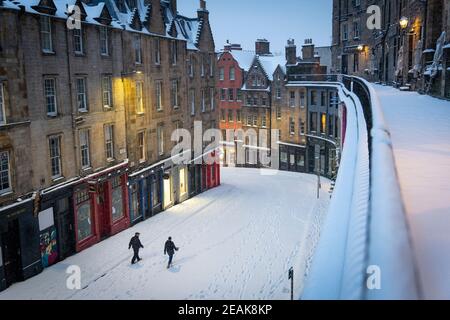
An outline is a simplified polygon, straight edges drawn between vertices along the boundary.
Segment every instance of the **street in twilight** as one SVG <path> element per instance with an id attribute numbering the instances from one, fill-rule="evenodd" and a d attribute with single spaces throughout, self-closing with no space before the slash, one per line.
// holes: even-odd
<path id="1" fill-rule="evenodd" d="M 450 299 L 450 4 L 449 0 L 362 1 L 320 0 L 306 3 L 287 0 L 273 7 L 273 1 L 137 0 L 0 0 L 0 300 L 393 300 Z M 209 306 L 181 305 L 181 314 L 211 316 L 217 311 Z M 238 312 L 268 314 L 273 305 L 237 306 Z"/>

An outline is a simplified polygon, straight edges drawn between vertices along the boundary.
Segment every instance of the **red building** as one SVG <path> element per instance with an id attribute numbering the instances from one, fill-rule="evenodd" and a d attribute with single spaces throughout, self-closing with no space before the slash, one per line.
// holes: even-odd
<path id="1" fill-rule="evenodd" d="M 235 150 L 234 146 L 234 141 L 226 136 L 226 130 L 235 130 L 242 129 L 243 119 L 241 108 L 243 103 L 243 98 L 241 90 L 244 80 L 246 71 L 250 66 L 254 58 L 254 53 L 250 52 L 242 51 L 240 45 L 227 43 L 224 48 L 224 50 L 219 56 L 217 65 L 219 72 L 219 79 L 217 83 L 217 89 L 219 93 L 219 118 L 220 116 L 219 127 L 222 132 L 223 141 L 232 141 L 233 144 L 222 150 L 222 155 L 231 161 L 235 158 L 234 154 Z M 232 154 L 227 157 L 227 152 Z"/>

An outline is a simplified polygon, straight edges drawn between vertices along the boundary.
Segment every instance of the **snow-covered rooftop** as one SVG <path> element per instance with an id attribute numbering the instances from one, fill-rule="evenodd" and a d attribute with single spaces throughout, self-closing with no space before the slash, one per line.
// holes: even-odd
<path id="1" fill-rule="evenodd" d="M 82 3 L 83 8 L 86 13 L 85 23 L 100 25 L 101 23 L 96 19 L 100 18 L 104 10 L 108 12 L 112 19 L 110 27 L 147 34 L 153 34 L 148 28 L 149 25 L 147 19 L 152 9 L 150 4 L 143 0 L 136 0 L 136 8 L 130 8 L 126 0 L 124 3 L 124 8 L 119 9 L 115 1 L 111 0 L 91 0 L 88 4 Z M 163 36 L 187 41 L 187 48 L 191 50 L 197 50 L 198 41 L 202 30 L 203 20 L 198 18 L 191 18 L 172 12 L 168 1 L 161 0 L 161 9 L 166 32 Z M 41 1 L 38 0 L 5 0 L 0 3 L 0 7 L 17 10 L 23 8 L 26 12 L 34 14 L 46 14 L 35 10 Z M 53 3 L 56 9 L 55 13 L 49 15 L 57 18 L 64 19 L 68 19 L 68 7 L 75 5 L 78 0 L 53 0 Z M 137 18 L 142 26 L 141 30 L 133 28 L 132 21 Z M 176 35 L 169 33 L 173 28 L 175 26 Z M 51 4 L 52 0 L 46 1 Z"/>

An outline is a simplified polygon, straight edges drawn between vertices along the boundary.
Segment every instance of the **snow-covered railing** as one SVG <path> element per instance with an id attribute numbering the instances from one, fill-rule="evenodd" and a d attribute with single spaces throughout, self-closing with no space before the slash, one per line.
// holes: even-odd
<path id="1" fill-rule="evenodd" d="M 385 123 L 377 96 L 371 85 L 364 80 L 356 77 L 343 76 L 333 80 L 327 84 L 338 89 L 340 98 L 347 108 L 347 131 L 340 166 L 329 210 L 305 285 L 301 298 L 306 299 L 413 299 L 418 298 L 417 282 L 400 190 L 396 173 L 389 131 Z M 316 84 L 324 85 L 324 81 Z"/>

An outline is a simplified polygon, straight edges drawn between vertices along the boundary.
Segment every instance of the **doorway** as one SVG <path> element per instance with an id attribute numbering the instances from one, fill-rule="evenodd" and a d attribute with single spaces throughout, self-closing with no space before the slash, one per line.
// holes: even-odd
<path id="1" fill-rule="evenodd" d="M 348 55 L 342 55 L 341 58 L 342 58 L 341 65 L 341 73 L 344 74 L 348 74 Z"/>
<path id="2" fill-rule="evenodd" d="M 163 187 L 164 191 L 164 209 L 168 208 L 172 203 L 173 199 L 172 192 L 172 178 L 171 176 L 167 178 L 169 179 L 164 179 L 164 183 Z"/>
<path id="3" fill-rule="evenodd" d="M 9 286 L 14 283 L 20 280 L 20 269 L 21 269 L 20 252 L 19 224 L 17 218 L 8 222 L 8 227 L 7 231 L 1 234 L 1 237 L 3 246 L 2 250 L 3 254 L 3 259 L 4 269 L 6 281 L 6 286 Z"/>

